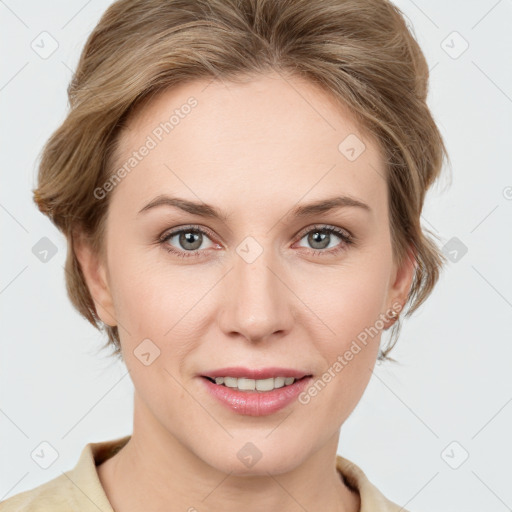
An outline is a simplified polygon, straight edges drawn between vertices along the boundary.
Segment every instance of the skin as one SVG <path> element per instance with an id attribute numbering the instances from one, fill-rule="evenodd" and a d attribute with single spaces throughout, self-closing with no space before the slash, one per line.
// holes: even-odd
<path id="1" fill-rule="evenodd" d="M 359 401 L 369 381 L 377 356 L 382 331 L 362 346 L 362 350 L 307 405 L 296 402 L 269 416 L 255 417 L 240 415 L 213 400 L 199 375 L 222 366 L 281 366 L 305 370 L 317 377 L 330 368 L 364 329 L 370 326 L 395 303 L 404 304 L 412 281 L 414 266 L 409 258 L 399 268 L 393 259 L 389 228 L 384 160 L 375 141 L 359 131 L 348 112 L 310 82 L 267 73 L 242 84 L 204 80 L 181 85 L 155 96 L 128 124 L 120 139 L 117 162 L 120 166 L 172 112 L 193 95 L 199 103 L 111 192 L 107 223 L 105 260 L 98 257 L 79 239 L 75 249 L 100 318 L 107 324 L 119 326 L 123 356 L 135 386 L 133 437 L 120 452 L 97 467 L 99 478 L 116 512 L 181 510 L 218 511 L 284 511 L 314 510 L 354 512 L 360 509 L 359 493 L 351 491 L 334 468 L 341 427 Z M 148 202 L 163 193 L 212 205 L 226 213 L 226 221 L 200 217 L 166 205 L 137 214 Z M 289 216 L 293 207 L 335 195 L 350 195 L 370 205 L 371 213 L 354 206 L 301 218 Z M 165 251 L 166 244 L 183 253 L 193 244 L 180 244 L 179 235 L 159 245 L 156 241 L 163 233 L 192 223 L 210 231 L 214 236 L 204 234 L 199 257 L 182 258 Z M 358 241 L 348 246 L 334 233 L 327 248 L 306 235 L 316 226 L 335 226 L 351 233 Z M 348 134 L 356 134 L 367 148 L 355 161 L 349 161 L 337 148 Z M 235 251 L 248 235 L 255 239 L 264 252 L 250 264 Z M 147 367 L 133 353 L 147 337 L 160 349 L 160 355 Z M 253 443 L 263 455 L 255 465 L 247 468 L 236 455 L 247 442 Z M 336 254 L 326 252 L 337 247 L 343 249 Z"/>

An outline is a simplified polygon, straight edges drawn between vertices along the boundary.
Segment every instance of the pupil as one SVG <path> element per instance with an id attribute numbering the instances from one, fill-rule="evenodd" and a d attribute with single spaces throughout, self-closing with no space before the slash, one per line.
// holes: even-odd
<path id="1" fill-rule="evenodd" d="M 324 248 L 328 246 L 328 239 L 329 235 L 328 234 L 317 231 L 310 234 L 309 237 L 310 238 L 309 242 L 314 246 L 315 245 L 313 244 L 320 243 L 320 247 L 314 247 L 320 249 Z M 319 237 L 319 241 L 317 240 Z"/>
<path id="2" fill-rule="evenodd" d="M 201 245 L 202 240 L 201 239 L 201 234 L 196 232 L 188 231 L 180 234 L 180 243 L 183 247 L 191 250 L 198 249 Z M 188 248 L 186 244 L 192 244 L 192 247 L 188 246 Z"/>

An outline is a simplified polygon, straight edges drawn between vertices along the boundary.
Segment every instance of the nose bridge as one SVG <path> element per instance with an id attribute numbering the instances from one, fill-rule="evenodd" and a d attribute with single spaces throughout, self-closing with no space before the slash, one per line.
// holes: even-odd
<path id="1" fill-rule="evenodd" d="M 237 248 L 233 260 L 233 271 L 229 273 L 224 310 L 221 315 L 222 321 L 221 327 L 227 335 L 237 333 L 253 341 L 263 339 L 279 331 L 288 331 L 292 323 L 292 317 L 289 301 L 290 297 L 279 277 L 279 267 L 270 247 L 264 247 L 252 237 L 247 237 Z"/>

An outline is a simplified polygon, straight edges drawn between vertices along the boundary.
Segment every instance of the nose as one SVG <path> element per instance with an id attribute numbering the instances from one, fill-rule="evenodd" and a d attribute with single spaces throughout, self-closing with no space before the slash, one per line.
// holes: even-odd
<path id="1" fill-rule="evenodd" d="M 276 259 L 272 257 L 270 249 L 265 249 L 254 261 L 235 254 L 233 260 L 233 267 L 224 280 L 224 287 L 223 294 L 225 299 L 218 317 L 220 328 L 227 336 L 232 338 L 237 336 L 253 342 L 261 342 L 283 336 L 289 333 L 294 323 L 294 306 L 293 299 L 294 295 L 287 285 L 287 273 L 283 266 L 278 264 Z"/>

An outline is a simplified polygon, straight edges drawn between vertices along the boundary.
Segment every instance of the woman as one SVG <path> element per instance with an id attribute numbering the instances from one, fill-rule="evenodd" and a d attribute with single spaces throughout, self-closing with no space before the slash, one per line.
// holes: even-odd
<path id="1" fill-rule="evenodd" d="M 81 314 L 108 335 L 108 343 L 128 367 L 135 388 L 133 433 L 122 438 L 86 445 L 74 470 L 4 501 L 0 510 L 95 510 L 125 512 L 140 510 L 253 510 L 392 511 L 405 510 L 378 490 L 359 467 L 337 453 L 341 427 L 362 397 L 376 360 L 386 360 L 398 337 L 400 312 L 407 306 L 409 316 L 427 299 L 437 281 L 445 257 L 419 225 L 426 192 L 438 176 L 447 150 L 426 103 L 428 68 L 420 48 L 408 30 L 400 11 L 386 0 L 120 0 L 109 7 L 87 41 L 69 89 L 70 112 L 44 149 L 34 198 L 38 206 L 68 238 L 66 276 L 69 298 Z M 389 346 L 381 348 L 382 331 L 393 328 Z"/>

